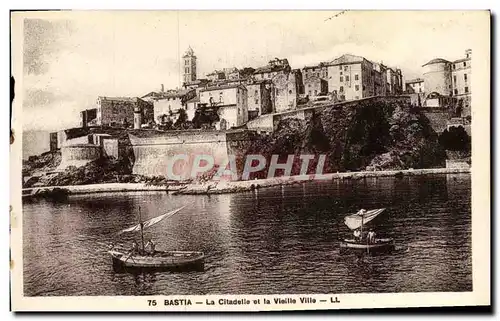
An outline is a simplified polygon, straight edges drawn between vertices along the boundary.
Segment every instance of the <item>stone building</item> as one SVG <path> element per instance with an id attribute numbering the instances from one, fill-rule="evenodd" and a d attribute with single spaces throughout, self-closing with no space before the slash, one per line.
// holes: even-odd
<path id="1" fill-rule="evenodd" d="M 304 86 L 305 94 L 310 97 L 323 96 L 328 94 L 328 82 L 318 76 L 310 76 L 307 78 L 305 78 L 304 82 Z"/>
<path id="2" fill-rule="evenodd" d="M 182 58 L 183 60 L 183 66 L 182 64 L 183 72 L 183 82 L 185 83 L 189 83 L 195 81 L 197 78 L 197 58 L 194 53 L 193 49 L 189 46 L 187 50 L 185 53 Z"/>
<path id="3" fill-rule="evenodd" d="M 224 71 L 225 70 L 214 70 L 214 71 L 208 74 L 207 75 L 207 79 L 211 82 L 221 81 L 226 80 L 226 75 Z"/>
<path id="4" fill-rule="evenodd" d="M 187 110 L 187 102 L 195 97 L 196 97 L 196 89 L 178 89 L 174 90 L 170 90 L 157 92 L 151 92 L 141 98 L 152 102 L 154 107 L 154 119 L 156 123 L 161 124 L 165 123 L 169 119 L 174 122 L 177 119 L 179 110 L 182 109 Z"/>
<path id="5" fill-rule="evenodd" d="M 311 77 L 317 77 L 326 81 L 328 81 L 328 65 L 329 64 L 322 62 L 317 65 L 309 66 L 305 66 L 302 70 L 302 75 L 304 79 L 307 79 Z M 307 93 L 307 88 L 306 90 L 306 95 Z"/>
<path id="6" fill-rule="evenodd" d="M 423 65 L 424 71 L 424 86 L 426 97 L 432 94 L 434 98 L 437 93 L 446 97 L 452 97 L 453 101 L 446 99 L 441 99 L 442 102 L 446 102 L 446 105 L 441 105 L 438 107 L 453 107 L 463 117 L 471 116 L 471 75 L 472 70 L 471 61 L 472 52 L 469 48 L 465 53 L 465 57 L 454 61 L 449 61 L 442 58 L 436 58 Z M 426 98 L 425 107 L 435 107 L 435 97 L 431 103 L 426 102 L 430 99 Z"/>
<path id="7" fill-rule="evenodd" d="M 248 121 L 248 112 L 247 89 L 242 85 L 237 84 L 235 85 L 224 85 L 208 87 L 200 90 L 200 100 L 199 104 L 208 106 L 217 109 L 217 113 L 219 117 L 219 122 L 215 127 L 220 130 L 225 130 L 243 125 Z"/>
<path id="8" fill-rule="evenodd" d="M 153 121 L 154 117 L 153 104 L 138 97 L 109 97 L 99 96 L 96 105 L 96 117 L 94 122 L 93 120 L 93 125 L 102 126 L 110 126 L 131 127 L 134 122 L 134 109 L 138 108 L 143 114 L 143 122 L 147 124 Z"/>
<path id="9" fill-rule="evenodd" d="M 273 100 L 274 102 L 273 91 L 274 87 L 273 86 L 272 81 L 266 80 L 248 80 L 245 84 L 247 91 L 247 95 L 249 118 L 252 119 L 259 116 L 273 112 Z"/>
<path id="10" fill-rule="evenodd" d="M 401 95 L 403 92 L 403 86 L 402 73 L 400 69 L 387 67 L 386 71 L 387 81 L 387 86 L 386 95 Z"/>
<path id="11" fill-rule="evenodd" d="M 328 87 L 331 92 L 337 95 L 340 101 L 358 99 L 375 95 L 374 84 L 374 71 L 373 64 L 368 60 L 362 57 L 349 54 L 345 54 L 329 63 L 328 68 L 328 73 L 329 77 L 328 82 Z"/>
<path id="12" fill-rule="evenodd" d="M 423 76 L 424 74 L 424 85 L 425 89 L 428 94 L 433 93 L 437 93 L 444 96 L 452 96 L 451 69 L 451 62 L 447 60 L 440 58 L 436 58 L 431 60 L 422 66 L 424 69 Z"/>
<path id="13" fill-rule="evenodd" d="M 349 54 L 345 54 L 328 63 L 328 88 L 330 92 L 340 100 L 350 100 L 376 96 L 399 95 L 403 93 L 402 73 L 400 69 L 387 67 L 383 64 L 370 61 L 364 57 Z"/>
<path id="14" fill-rule="evenodd" d="M 297 108 L 299 93 L 300 95 L 303 91 L 302 75 L 300 70 L 293 70 L 289 72 L 281 72 L 276 75 L 271 79 L 274 86 L 274 112 L 280 112 Z"/>
<path id="15" fill-rule="evenodd" d="M 465 53 L 465 57 L 454 61 L 452 64 L 452 83 L 453 95 L 456 99 L 463 116 L 471 116 L 471 96 L 472 92 L 471 87 L 471 70 L 472 72 L 471 64 L 472 52 L 469 48 Z"/>
<path id="16" fill-rule="evenodd" d="M 413 79 L 406 81 L 406 92 L 409 93 L 421 93 L 425 92 L 424 80 L 421 78 L 416 78 L 414 79 Z"/>
<path id="17" fill-rule="evenodd" d="M 271 79 L 275 77 L 280 74 L 291 73 L 291 68 L 289 64 L 287 59 L 282 59 L 276 58 L 270 61 L 267 66 L 257 68 L 254 72 L 254 78 L 257 80 Z"/>
<path id="18" fill-rule="evenodd" d="M 97 120 L 97 108 L 90 108 L 92 109 L 87 109 L 80 112 L 80 127 L 84 127 L 91 126 L 95 124 Z"/>

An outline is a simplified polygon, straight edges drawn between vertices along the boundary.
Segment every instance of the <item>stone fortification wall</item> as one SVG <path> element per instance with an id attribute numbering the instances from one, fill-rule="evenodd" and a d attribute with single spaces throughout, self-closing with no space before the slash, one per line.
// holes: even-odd
<path id="1" fill-rule="evenodd" d="M 76 144 L 72 145 L 64 146 L 61 149 L 61 162 L 58 168 L 60 170 L 66 169 L 70 166 L 78 167 L 83 166 L 92 161 L 99 159 L 101 156 L 101 147 L 96 145 L 90 144 Z"/>
<path id="2" fill-rule="evenodd" d="M 207 155 L 213 157 L 215 165 L 219 165 L 227 163 L 227 155 L 226 132 L 222 131 L 206 131 L 191 130 L 187 131 L 174 131 L 150 134 L 150 136 L 145 135 L 137 136 L 130 134 L 130 141 L 135 157 L 135 162 L 132 170 L 133 174 L 149 176 L 170 176 L 168 171 L 171 170 L 173 174 L 185 179 L 189 178 L 195 160 L 198 155 Z"/>

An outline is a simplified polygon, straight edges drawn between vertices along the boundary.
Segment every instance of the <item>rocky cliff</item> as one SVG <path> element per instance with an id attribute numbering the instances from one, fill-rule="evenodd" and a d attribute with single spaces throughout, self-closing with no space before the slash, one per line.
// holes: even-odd
<path id="1" fill-rule="evenodd" d="M 286 155 L 292 154 L 297 155 L 303 154 L 326 155 L 324 172 L 375 170 L 386 170 L 418 168 L 444 167 L 446 154 L 438 142 L 438 136 L 433 130 L 427 118 L 418 111 L 400 102 L 380 100 L 365 100 L 347 107 L 331 106 L 317 111 L 309 121 L 296 119 L 286 119 L 279 122 L 277 130 L 271 135 L 264 136 L 253 144 L 248 153 L 262 153 L 269 158 L 273 154 L 280 154 L 280 162 L 286 162 Z M 300 170 L 300 160 L 296 156 L 292 174 L 298 174 Z M 309 165 L 309 174 L 315 171 L 317 158 Z M 263 171 L 252 177 L 262 177 L 267 172 Z"/>

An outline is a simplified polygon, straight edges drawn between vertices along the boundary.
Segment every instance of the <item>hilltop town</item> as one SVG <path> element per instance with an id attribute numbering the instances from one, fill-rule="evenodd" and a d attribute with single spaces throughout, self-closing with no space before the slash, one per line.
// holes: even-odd
<path id="1" fill-rule="evenodd" d="M 338 127 L 348 118 L 366 123 L 359 134 L 372 141 L 371 135 L 383 137 L 384 130 L 393 134 L 394 126 L 403 126 L 403 122 L 417 122 L 421 125 L 408 136 L 422 131 L 422 142 L 428 145 L 449 140 L 450 130 L 470 138 L 471 104 L 471 51 L 467 50 L 464 57 L 451 62 L 441 58 L 433 59 L 422 66 L 422 77 L 404 82 L 401 69 L 370 60 L 364 57 L 348 54 L 299 69 L 292 68 L 287 59 L 275 58 L 262 66 L 216 70 L 200 78 L 197 72 L 197 57 L 191 47 L 182 56 L 182 88 L 166 89 L 161 85 L 159 90 L 146 93 L 141 97 L 98 97 L 94 108 L 80 112 L 80 127 L 50 133 L 50 151 L 42 158 L 32 157 L 25 165 L 26 177 L 43 174 L 56 175 L 66 170 L 83 167 L 104 157 L 118 162 L 128 169 L 116 172 L 150 177 L 165 176 L 166 166 L 164 159 L 176 152 L 196 154 L 203 151 L 214 155 L 218 166 L 222 166 L 229 153 L 245 154 L 266 149 L 285 153 L 279 138 L 294 136 L 287 127 L 299 126 L 304 130 L 309 126 L 329 140 L 330 170 L 342 171 L 406 169 L 416 167 L 470 167 L 470 155 L 464 146 L 465 153 L 450 153 L 446 156 L 435 156 L 431 162 L 408 161 L 403 152 L 397 152 L 387 143 L 371 148 L 366 156 L 362 149 L 357 151 L 359 157 L 352 164 L 346 161 L 346 142 L 341 152 L 342 159 L 334 160 L 334 146 L 339 145 L 340 133 L 328 133 L 330 125 L 350 135 L 350 129 Z M 382 132 L 367 132 L 369 127 L 383 121 Z M 382 113 L 366 115 L 365 108 L 378 108 Z M 303 149 L 305 137 L 291 153 Z M 425 152 L 434 155 L 445 155 L 436 149 Z M 441 150 L 449 150 L 448 146 L 441 146 Z M 392 137 L 396 141 L 405 139 Z"/>

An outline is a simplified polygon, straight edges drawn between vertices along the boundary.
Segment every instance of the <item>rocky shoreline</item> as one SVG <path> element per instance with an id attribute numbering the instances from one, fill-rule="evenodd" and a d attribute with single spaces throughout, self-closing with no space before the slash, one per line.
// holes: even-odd
<path id="1" fill-rule="evenodd" d="M 460 173 L 469 174 L 471 169 L 463 168 L 434 168 L 430 169 L 414 169 L 406 170 L 372 171 L 332 173 L 320 175 L 287 176 L 263 179 L 259 179 L 246 181 L 221 181 L 219 182 L 211 181 L 203 183 L 176 183 L 165 185 L 151 185 L 143 183 L 112 183 L 81 185 L 61 186 L 52 186 L 23 189 L 23 198 L 29 198 L 44 197 L 50 195 L 70 195 L 91 194 L 115 192 L 168 192 L 173 194 L 198 195 L 232 193 L 244 192 L 262 188 L 284 185 L 300 184 L 309 181 L 320 181 L 342 179 L 340 180 L 352 179 L 356 180 L 371 177 L 398 177 L 433 174 L 456 174 Z"/>

